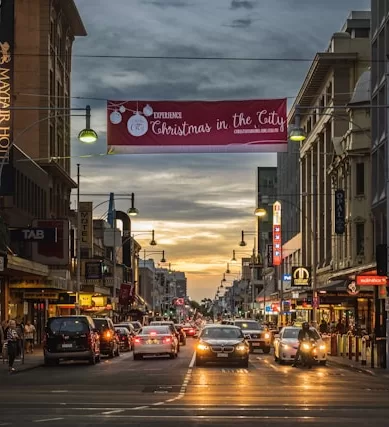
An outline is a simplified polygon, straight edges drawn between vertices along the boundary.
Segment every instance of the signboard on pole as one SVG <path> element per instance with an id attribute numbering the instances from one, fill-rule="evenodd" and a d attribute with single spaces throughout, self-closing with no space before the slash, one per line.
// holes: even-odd
<path id="1" fill-rule="evenodd" d="M 339 235 L 341 235 L 345 233 L 346 222 L 345 221 L 345 191 L 343 190 L 336 190 L 335 193 L 335 233 Z"/>
<path id="2" fill-rule="evenodd" d="M 307 267 L 292 267 L 292 287 L 297 287 L 302 286 L 306 287 L 311 286 L 311 268 Z"/>
<path id="3" fill-rule="evenodd" d="M 282 261 L 282 250 L 281 227 L 281 203 L 277 200 L 273 205 L 273 266 L 277 266 L 281 265 Z"/>

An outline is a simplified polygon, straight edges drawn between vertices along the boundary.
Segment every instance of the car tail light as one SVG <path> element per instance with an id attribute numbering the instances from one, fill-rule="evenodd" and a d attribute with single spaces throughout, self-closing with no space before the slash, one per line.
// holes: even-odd
<path id="1" fill-rule="evenodd" d="M 189 332 L 190 333 L 194 333 L 194 329 L 190 329 Z"/>
<path id="2" fill-rule="evenodd" d="M 140 343 L 141 341 L 142 340 L 138 337 L 135 337 L 134 339 L 134 343 Z"/>
<path id="3" fill-rule="evenodd" d="M 122 336 L 121 340 L 122 338 L 122 341 L 124 341 L 126 340 L 126 336 Z"/>
<path id="4" fill-rule="evenodd" d="M 105 333 L 105 337 L 107 338 L 110 338 L 112 335 L 110 331 L 108 331 Z"/>
<path id="5" fill-rule="evenodd" d="M 166 344 L 168 344 L 172 342 L 172 338 L 170 337 L 164 337 L 163 339 L 163 343 Z"/>

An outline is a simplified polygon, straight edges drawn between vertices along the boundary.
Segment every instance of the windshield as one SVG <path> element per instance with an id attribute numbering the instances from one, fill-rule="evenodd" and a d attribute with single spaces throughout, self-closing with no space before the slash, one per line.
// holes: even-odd
<path id="1" fill-rule="evenodd" d="M 256 322 L 248 322 L 238 321 L 240 322 L 235 322 L 235 325 L 243 330 L 260 330 L 264 328 Z"/>
<path id="2" fill-rule="evenodd" d="M 70 318 L 62 317 L 64 318 L 59 318 L 49 319 L 47 327 L 49 331 L 53 334 L 83 334 L 89 332 L 89 327 L 85 320 L 80 319 Z"/>
<path id="3" fill-rule="evenodd" d="M 170 334 L 170 331 L 168 327 L 166 326 L 149 326 L 141 329 L 140 334 L 145 335 L 153 334 L 154 333 L 158 335 L 165 334 Z"/>
<path id="4" fill-rule="evenodd" d="M 135 329 L 139 329 L 143 326 L 139 323 L 141 322 L 131 322 L 131 324 Z"/>
<path id="5" fill-rule="evenodd" d="M 205 328 L 201 334 L 201 338 L 225 339 L 231 339 L 242 338 L 243 334 L 241 330 L 236 328 Z"/>
<path id="6" fill-rule="evenodd" d="M 297 339 L 300 331 L 302 329 L 296 328 L 291 328 L 289 329 L 285 329 L 283 334 L 283 338 L 288 339 Z M 321 339 L 319 334 L 318 333 L 315 329 L 311 328 L 310 330 L 313 335 L 313 337 L 316 341 L 317 340 Z"/>
<path id="7" fill-rule="evenodd" d="M 127 335 L 129 333 L 128 329 L 123 327 L 119 327 L 121 328 L 115 328 L 116 332 L 120 333 L 118 334 Z"/>
<path id="8" fill-rule="evenodd" d="M 95 318 L 94 320 L 93 318 L 96 328 L 101 331 L 102 330 L 109 329 L 109 325 L 107 320 L 105 319 Z"/>

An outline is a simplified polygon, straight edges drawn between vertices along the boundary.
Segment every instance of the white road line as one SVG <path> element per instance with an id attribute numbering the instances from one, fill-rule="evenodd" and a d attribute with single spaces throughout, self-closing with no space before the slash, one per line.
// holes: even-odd
<path id="1" fill-rule="evenodd" d="M 100 414 L 104 415 L 108 415 L 117 413 L 121 413 L 125 411 L 125 409 L 119 409 L 121 410 L 117 409 L 119 410 L 115 410 L 103 412 Z"/>
<path id="2" fill-rule="evenodd" d="M 129 408 L 132 410 L 136 410 L 149 409 L 149 406 L 138 406 L 140 407 Z"/>
<path id="3" fill-rule="evenodd" d="M 51 393 L 67 393 L 70 391 L 68 390 L 51 390 Z"/>
<path id="4" fill-rule="evenodd" d="M 57 421 L 65 419 L 63 418 L 57 417 L 59 418 L 39 419 L 41 420 L 33 420 L 34 423 L 46 422 L 53 421 Z"/>
<path id="5" fill-rule="evenodd" d="M 196 353 L 194 352 L 193 356 L 189 365 L 189 368 L 193 368 L 195 363 L 196 357 Z"/>

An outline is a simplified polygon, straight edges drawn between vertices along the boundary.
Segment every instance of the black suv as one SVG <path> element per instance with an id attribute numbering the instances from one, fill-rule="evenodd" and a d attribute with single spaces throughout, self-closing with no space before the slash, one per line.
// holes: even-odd
<path id="1" fill-rule="evenodd" d="M 94 318 L 93 320 L 98 331 L 100 336 L 100 351 L 102 355 L 108 355 L 109 357 L 120 356 L 120 344 L 119 339 L 114 326 L 113 321 L 109 318 Z"/>
<path id="2" fill-rule="evenodd" d="M 100 361 L 100 343 L 98 334 L 93 321 L 89 316 L 59 316 L 49 318 L 45 328 L 44 353 L 44 361 L 45 365 L 54 364 L 59 364 L 60 360 L 88 360 L 92 365 Z"/>

